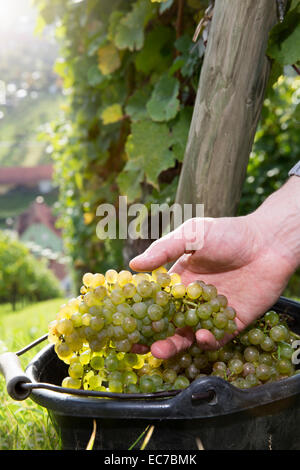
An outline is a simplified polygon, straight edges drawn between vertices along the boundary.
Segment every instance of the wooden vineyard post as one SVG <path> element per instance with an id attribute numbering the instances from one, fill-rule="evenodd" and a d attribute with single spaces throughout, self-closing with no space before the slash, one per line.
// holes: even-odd
<path id="1" fill-rule="evenodd" d="M 249 158 L 259 120 L 270 69 L 270 62 L 266 55 L 266 51 L 269 31 L 277 21 L 276 0 L 216 0 L 195 103 L 194 111 L 175 201 L 181 204 L 204 204 L 204 215 L 211 217 L 231 216 L 235 215 L 239 203 Z"/>

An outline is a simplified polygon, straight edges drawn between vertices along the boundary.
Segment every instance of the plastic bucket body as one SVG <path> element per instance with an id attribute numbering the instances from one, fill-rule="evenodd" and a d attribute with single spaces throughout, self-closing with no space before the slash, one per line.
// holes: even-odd
<path id="1" fill-rule="evenodd" d="M 93 429 L 93 421 L 96 420 L 97 431 L 93 449 L 118 450 L 128 450 L 148 425 L 155 425 L 154 431 L 147 446 L 148 450 L 197 450 L 199 439 L 206 450 L 226 449 L 239 450 L 298 450 L 300 446 L 300 374 L 291 377 L 246 390 L 240 390 L 219 377 L 206 377 L 195 380 L 189 387 L 172 398 L 124 400 L 83 397 L 40 389 L 33 389 L 30 398 L 47 409 L 61 436 L 63 449 L 85 449 Z M 67 365 L 58 359 L 54 351 L 54 347 L 50 345 L 43 349 L 26 368 L 26 375 L 34 382 L 46 382 L 58 385 L 67 374 Z M 300 303 L 290 301 L 282 298 L 273 308 L 279 312 L 292 315 L 293 329 L 299 332 L 300 318 Z M 207 391 L 212 392 L 207 399 Z"/>

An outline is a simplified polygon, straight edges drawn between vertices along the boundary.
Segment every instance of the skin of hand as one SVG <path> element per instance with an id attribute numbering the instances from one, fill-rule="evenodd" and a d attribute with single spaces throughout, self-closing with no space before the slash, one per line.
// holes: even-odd
<path id="1" fill-rule="evenodd" d="M 277 191 L 267 198 L 256 211 L 246 216 L 236 217 L 190 219 L 167 235 L 156 241 L 142 254 L 132 260 L 129 267 L 136 271 L 151 271 L 170 262 L 175 262 L 169 272 L 179 273 L 185 285 L 195 280 L 202 280 L 206 283 L 215 285 L 219 293 L 227 297 L 229 305 L 236 310 L 237 333 L 241 331 L 268 310 L 276 301 L 283 291 L 290 278 L 300 263 L 300 178 L 294 175 Z M 154 343 L 151 348 L 152 354 L 159 358 L 166 359 L 189 347 L 196 340 L 201 349 L 219 349 L 234 336 L 228 334 L 218 342 L 210 331 L 201 328 L 194 334 L 190 327 L 177 329 L 174 336 Z M 189 232 L 196 233 L 197 227 L 201 230 L 204 222 L 204 235 L 202 247 L 192 252 L 186 249 Z M 145 352 L 141 346 L 136 345 L 135 352 Z"/>

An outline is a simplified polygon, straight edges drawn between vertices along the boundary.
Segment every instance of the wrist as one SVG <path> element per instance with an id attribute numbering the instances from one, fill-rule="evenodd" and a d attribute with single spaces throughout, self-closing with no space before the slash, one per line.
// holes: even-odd
<path id="1" fill-rule="evenodd" d="M 279 255 L 287 260 L 291 267 L 292 272 L 300 265 L 300 177 L 296 176 L 291 176 L 283 186 L 266 199 L 258 209 L 249 216 L 251 220 L 257 227 L 262 243 L 270 249 L 276 251 Z"/>

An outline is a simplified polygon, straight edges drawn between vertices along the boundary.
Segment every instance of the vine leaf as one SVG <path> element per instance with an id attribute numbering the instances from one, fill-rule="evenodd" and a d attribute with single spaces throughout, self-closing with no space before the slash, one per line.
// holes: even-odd
<path id="1" fill-rule="evenodd" d="M 177 97 L 179 92 L 179 81 L 175 77 L 171 77 L 167 75 L 163 75 L 156 84 L 153 91 L 150 99 L 147 104 L 147 110 L 152 120 L 157 122 L 168 121 L 176 117 L 180 107 L 180 103 Z"/>
<path id="2" fill-rule="evenodd" d="M 128 203 L 132 203 L 134 201 L 141 198 L 142 192 L 141 184 L 144 178 L 144 173 L 141 169 L 135 170 L 130 170 L 126 171 L 126 165 L 125 169 L 118 175 L 117 180 L 121 195 L 126 195 Z"/>
<path id="3" fill-rule="evenodd" d="M 87 76 L 87 80 L 89 85 L 92 86 L 96 86 L 100 84 L 104 81 L 104 77 L 101 73 L 98 66 L 95 64 L 88 69 Z"/>
<path id="4" fill-rule="evenodd" d="M 141 51 L 136 56 L 135 61 L 136 69 L 148 75 L 154 70 L 158 73 L 165 72 L 171 65 L 173 58 L 173 46 L 175 39 L 175 34 L 174 30 L 168 27 L 159 25 L 152 30 L 146 35 L 144 45 Z"/>
<path id="5" fill-rule="evenodd" d="M 300 61 L 300 7 L 298 3 L 296 8 L 288 12 L 282 22 L 277 24 L 270 32 L 269 43 L 267 51 L 268 55 L 282 65 L 290 65 Z"/>
<path id="6" fill-rule="evenodd" d="M 128 156 L 128 161 L 124 169 L 128 171 L 141 169 L 144 172 L 147 182 L 158 189 L 158 177 L 162 171 L 174 166 L 175 162 L 175 158 L 173 153 L 170 149 L 172 142 L 172 136 L 166 123 L 156 123 L 149 120 L 132 123 L 132 131 L 127 140 L 125 149 Z"/>
<path id="7" fill-rule="evenodd" d="M 121 65 L 121 61 L 119 56 L 119 52 L 114 45 L 115 44 L 109 43 L 98 49 L 98 66 L 103 75 L 108 75 L 112 73 L 118 69 Z"/>
<path id="8" fill-rule="evenodd" d="M 113 123 L 120 121 L 123 117 L 122 107 L 118 104 L 114 104 L 107 107 L 102 111 L 101 116 L 104 125 L 105 125 Z"/>
<path id="9" fill-rule="evenodd" d="M 132 122 L 140 121 L 147 118 L 147 113 L 146 104 L 149 99 L 151 92 L 150 86 L 147 85 L 142 88 L 138 89 L 128 100 L 125 110 L 126 114 L 130 116 Z"/>
<path id="10" fill-rule="evenodd" d="M 172 127 L 173 151 L 177 160 L 181 162 L 183 161 L 184 154 L 190 126 L 191 121 L 192 117 L 193 107 L 186 107 L 181 110 L 176 119 Z"/>
<path id="11" fill-rule="evenodd" d="M 139 50 L 143 47 L 144 41 L 144 28 L 152 16 L 153 10 L 151 3 L 147 0 L 138 0 L 133 6 L 132 10 L 122 17 L 117 25 L 115 21 L 113 23 L 113 27 L 111 27 L 110 34 L 115 36 L 113 38 L 115 46 L 120 50 L 129 49 L 130 51 Z"/>

